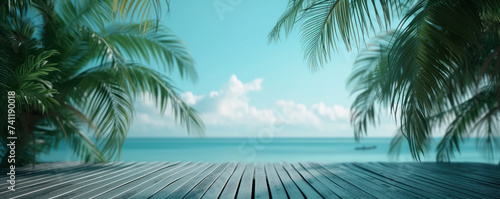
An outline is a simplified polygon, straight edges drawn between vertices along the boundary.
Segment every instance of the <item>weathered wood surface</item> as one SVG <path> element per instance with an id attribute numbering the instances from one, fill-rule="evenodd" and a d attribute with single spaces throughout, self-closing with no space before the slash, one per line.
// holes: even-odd
<path id="1" fill-rule="evenodd" d="M 0 182 L 0 198 L 101 198 L 105 199 L 116 198 L 276 198 L 500 198 L 500 165 L 469 163 L 335 163 L 328 164 L 306 162 L 294 163 L 199 163 L 185 162 L 122 163 L 86 164 L 67 162 L 47 163 L 31 167 L 16 168 L 16 192 L 8 191 L 6 179 Z"/>

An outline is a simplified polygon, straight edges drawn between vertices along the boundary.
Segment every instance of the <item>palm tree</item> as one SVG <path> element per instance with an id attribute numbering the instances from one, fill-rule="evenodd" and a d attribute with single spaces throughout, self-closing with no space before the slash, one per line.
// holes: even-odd
<path id="1" fill-rule="evenodd" d="M 403 141 L 407 141 L 413 158 L 418 161 L 430 148 L 432 134 L 445 127 L 444 135 L 437 147 L 437 161 L 448 161 L 460 149 L 460 145 L 465 137 L 476 136 L 478 145 L 487 157 L 492 158 L 495 152 L 500 151 L 499 114 L 500 88 L 499 79 L 500 60 L 498 54 L 500 50 L 500 1 L 486 0 L 471 1 L 467 0 L 391 0 L 381 1 L 343 0 L 291 0 L 287 9 L 269 35 L 270 41 L 279 40 L 281 31 L 288 35 L 296 25 L 300 25 L 305 56 L 312 68 L 316 69 L 329 61 L 331 52 L 335 51 L 339 42 L 343 42 L 348 50 L 365 44 L 365 38 L 381 29 L 384 33 L 378 36 L 359 54 L 348 83 L 356 97 L 351 107 L 351 123 L 357 140 L 367 133 L 367 125 L 376 125 L 378 116 L 382 110 L 389 109 L 399 127 L 397 134 L 391 143 L 390 154 L 398 154 Z M 390 27 L 395 20 L 399 24 L 394 28 Z"/>
<path id="2" fill-rule="evenodd" d="M 137 97 L 150 95 L 163 114 L 170 107 L 176 120 L 186 127 L 189 133 L 193 128 L 198 133 L 203 133 L 204 126 L 195 110 L 183 102 L 168 77 L 149 66 L 157 64 L 168 73 L 178 70 L 181 75 L 195 81 L 197 77 L 193 59 L 187 50 L 185 44 L 168 29 L 152 20 L 125 22 L 119 17 L 121 9 L 115 9 L 118 4 L 110 0 L 70 1 L 35 0 L 13 0 L 0 3 L 1 16 L 0 43 L 1 58 L 0 77 L 1 93 L 15 91 L 15 123 L 17 139 L 16 148 L 16 164 L 25 164 L 35 162 L 34 155 L 57 147 L 60 141 L 66 140 L 76 155 L 86 161 L 99 162 L 119 159 L 120 153 L 135 112 L 133 103 Z M 1 112 L 7 113 L 7 95 L 1 94 Z M 7 142 L 7 124 L 3 121 L 0 125 L 3 133 L 1 142 Z M 3 150 L 2 166 L 5 166 L 9 151 Z M 7 114 L 1 114 L 0 120 L 8 121 Z M 90 138 L 86 129 L 96 138 Z"/>

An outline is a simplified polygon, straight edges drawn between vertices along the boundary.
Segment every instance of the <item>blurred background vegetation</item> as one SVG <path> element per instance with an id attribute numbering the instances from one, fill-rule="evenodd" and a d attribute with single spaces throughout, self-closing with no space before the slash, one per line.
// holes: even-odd
<path id="1" fill-rule="evenodd" d="M 152 97 L 162 114 L 167 110 L 172 111 L 177 121 L 184 125 L 189 132 L 203 133 L 204 126 L 196 111 L 183 102 L 169 78 L 155 69 L 163 70 L 168 74 L 177 71 L 183 76 L 195 82 L 197 76 L 194 61 L 183 42 L 166 27 L 159 25 L 157 18 L 161 16 L 161 1 L 75 0 L 7 0 L 0 4 L 0 37 L 1 65 L 0 92 L 16 91 L 16 98 L 16 164 L 21 165 L 36 162 L 36 154 L 56 148 L 63 139 L 70 145 L 74 153 L 84 161 L 99 162 L 114 160 L 120 157 L 121 150 L 134 116 L 134 100 L 139 97 Z M 7 123 L 1 121 L 0 126 L 2 130 L 1 146 L 6 147 Z M 7 113 L 7 94 L 2 94 L 0 112 Z M 0 120 L 7 121 L 7 114 L 1 114 Z M 1 148 L 3 157 L 8 155 L 6 148 Z M 7 165 L 7 158 L 3 158 L 2 167 Z M 163 63 L 153 67 L 151 63 Z"/>

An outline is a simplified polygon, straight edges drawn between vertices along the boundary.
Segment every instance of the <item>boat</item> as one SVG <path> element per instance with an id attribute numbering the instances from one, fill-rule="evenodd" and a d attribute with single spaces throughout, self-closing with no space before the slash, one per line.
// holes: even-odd
<path id="1" fill-rule="evenodd" d="M 372 146 L 368 146 L 356 147 L 355 150 L 369 150 L 376 149 L 376 145 Z"/>

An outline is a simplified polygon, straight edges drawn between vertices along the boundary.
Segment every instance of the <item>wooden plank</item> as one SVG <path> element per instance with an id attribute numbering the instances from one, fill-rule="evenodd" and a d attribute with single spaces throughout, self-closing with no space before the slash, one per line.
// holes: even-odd
<path id="1" fill-rule="evenodd" d="M 80 179 L 73 180 L 74 183 L 69 184 L 69 186 L 62 188 L 54 187 L 46 193 L 40 198 L 46 198 L 66 196 L 67 197 L 78 195 L 86 190 L 106 183 L 118 178 L 126 176 L 130 173 L 138 172 L 142 169 L 146 169 L 155 166 L 160 165 L 159 163 L 151 164 L 140 163 L 138 164 L 131 164 L 126 167 L 122 168 L 118 168 L 114 170 L 108 171 L 103 172 L 96 175 L 90 173 L 86 176 Z"/>
<path id="2" fill-rule="evenodd" d="M 27 189 L 22 190 L 22 194 L 17 192 L 16 197 L 30 197 L 34 195 L 40 198 L 45 198 L 49 196 L 51 192 L 61 190 L 74 184 L 79 183 L 86 180 L 98 178 L 110 173 L 110 171 L 121 168 L 123 170 L 127 169 L 132 166 L 132 163 L 128 163 L 130 164 L 118 165 L 103 168 L 101 171 L 97 172 L 90 173 L 81 177 L 67 180 L 62 182 L 54 183 L 49 182 L 38 186 Z"/>
<path id="3" fill-rule="evenodd" d="M 285 170 L 289 175 L 292 180 L 297 186 L 306 198 L 322 198 L 322 196 L 306 181 L 302 177 L 290 164 L 291 163 L 283 162 L 283 167 Z"/>
<path id="4" fill-rule="evenodd" d="M 166 167 L 170 164 L 167 163 L 156 163 L 152 164 L 148 164 L 140 169 L 136 169 L 127 173 L 127 175 L 123 175 L 123 173 L 106 178 L 92 183 L 86 184 L 79 188 L 65 193 L 56 197 L 63 197 L 68 198 L 66 197 L 77 198 L 91 198 L 97 194 L 98 194 L 105 190 L 110 189 L 116 186 L 118 186 L 123 182 L 132 181 L 135 179 L 144 177 L 156 171 Z"/>
<path id="5" fill-rule="evenodd" d="M 270 193 L 271 191 L 271 198 L 276 199 L 283 199 L 288 198 L 284 187 L 273 165 L 267 162 L 264 166 L 265 172 L 267 177 Z"/>
<path id="6" fill-rule="evenodd" d="M 451 164 L 447 163 L 435 163 L 438 165 L 448 165 L 451 169 L 460 171 L 473 174 L 478 176 L 485 177 L 489 178 L 496 181 L 496 180 L 500 180 L 500 165 L 499 167 L 487 168 L 477 168 L 470 164 L 459 164 L 455 163 Z M 423 163 L 426 164 L 431 164 L 429 163 Z"/>
<path id="7" fill-rule="evenodd" d="M 136 173 L 133 173 L 123 178 L 117 179 L 113 181 L 109 181 L 93 189 L 89 190 L 85 193 L 76 196 L 76 197 L 83 198 L 94 198 L 99 195 L 118 188 L 132 182 L 142 179 L 157 175 L 164 169 L 169 167 L 173 165 L 170 163 L 165 162 L 165 163 L 160 164 L 160 166 L 152 166 L 152 168 L 147 168 L 143 170 L 145 171 L 140 171 Z"/>
<path id="8" fill-rule="evenodd" d="M 269 197 L 269 195 L 267 179 L 264 167 L 265 166 L 261 163 L 257 163 L 259 164 L 256 164 L 255 168 L 254 187 L 255 185 L 254 194 L 254 198 L 259 199 L 268 199 Z"/>
<path id="9" fill-rule="evenodd" d="M 221 199 L 234 199 L 238 190 L 239 184 L 240 186 L 240 181 L 244 172 L 246 167 L 246 163 L 239 163 L 231 176 L 226 184 L 219 197 Z"/>
<path id="10" fill-rule="evenodd" d="M 16 171 L 20 173 L 20 174 L 23 172 L 27 172 L 38 171 L 46 169 L 51 169 L 55 167 L 60 167 L 60 165 L 67 163 L 73 165 L 73 166 L 77 166 L 83 164 L 80 162 L 44 162 L 46 163 L 42 163 L 36 164 L 33 168 L 33 165 L 31 164 L 26 165 L 22 167 L 16 166 Z M 7 172 L 11 169 L 7 168 L 2 168 L 1 167 L 0 172 Z"/>
<path id="11" fill-rule="evenodd" d="M 67 165 L 71 165 L 66 168 L 61 168 L 62 164 L 55 167 L 39 170 L 32 170 L 28 173 L 24 173 L 24 175 L 19 175 L 16 168 L 16 184 L 20 185 L 24 183 L 30 185 L 32 185 L 38 182 L 50 179 L 54 180 L 54 178 L 60 177 L 64 176 L 65 177 L 70 174 L 72 174 L 76 172 L 83 171 L 90 169 L 97 169 L 110 166 L 115 164 L 113 163 L 101 163 L 97 164 L 89 163 L 87 164 L 83 164 L 77 165 L 69 164 Z"/>
<path id="12" fill-rule="evenodd" d="M 33 169 L 32 165 L 28 165 L 21 167 L 17 167 L 16 165 L 16 177 L 18 176 L 20 177 L 28 175 L 37 175 L 44 172 L 51 172 L 54 170 L 71 170 L 72 168 L 76 168 L 81 166 L 82 165 L 92 165 L 93 163 L 71 162 L 54 162 L 52 163 L 47 163 L 37 164 Z M 0 172 L 7 172 L 11 169 L 0 169 Z"/>
<path id="13" fill-rule="evenodd" d="M 500 185 L 500 179 L 493 178 L 490 176 L 485 176 L 476 174 L 472 172 L 465 172 L 462 170 L 460 170 L 455 167 L 450 167 L 450 164 L 432 164 L 434 165 L 426 164 L 420 164 L 419 166 L 420 168 L 434 172 L 435 170 L 439 170 L 439 171 L 447 174 L 456 176 L 461 179 L 476 182 L 482 185 L 487 186 L 491 186 L 495 185 L 496 186 Z"/>
<path id="14" fill-rule="evenodd" d="M 479 163 L 424 163 L 422 164 L 430 165 L 435 164 L 439 166 L 446 167 L 447 167 L 452 170 L 461 171 L 463 172 L 461 173 L 473 174 L 480 177 L 484 177 L 496 182 L 496 181 L 500 180 L 500 165 L 496 165 Z"/>
<path id="15" fill-rule="evenodd" d="M 81 168 L 82 167 L 88 167 L 94 165 L 92 164 L 86 164 L 82 165 L 68 164 L 70 165 L 66 168 L 61 168 L 60 166 L 52 167 L 47 166 L 42 168 L 38 168 L 32 169 L 30 166 L 29 168 L 23 167 L 16 167 L 15 171 L 16 173 L 16 183 L 19 182 L 25 182 L 45 177 L 49 177 L 55 174 L 59 173 L 63 173 L 68 171 L 77 170 Z M 0 186 L 7 186 L 9 182 L 1 181 Z M 11 170 L 8 170 L 2 169 L 2 173 L 6 173 L 10 171 Z"/>
<path id="16" fill-rule="evenodd" d="M 97 198 L 109 199 L 116 198 L 128 198 L 158 182 L 167 178 L 174 173 L 179 172 L 181 169 L 191 163 L 183 163 L 175 162 L 170 166 L 162 170 L 157 172 L 157 174 L 151 176 L 146 178 L 142 178 L 141 180 L 137 180 L 126 184 L 116 189 L 110 190 L 104 193 L 97 196 Z"/>
<path id="17" fill-rule="evenodd" d="M 191 191 L 197 186 L 201 184 L 208 177 L 212 175 L 217 175 L 224 170 L 227 165 L 227 163 L 224 163 L 220 164 L 216 164 L 208 169 L 200 173 L 192 178 L 187 182 L 180 186 L 170 194 L 166 197 L 169 198 L 183 198 Z M 216 172 L 220 172 L 216 174 L 213 173 Z"/>
<path id="18" fill-rule="evenodd" d="M 124 195 L 118 198 L 136 198 L 134 199 L 148 198 L 152 196 L 164 188 L 177 181 L 193 173 L 199 172 L 200 169 L 204 169 L 209 163 L 191 163 L 186 165 L 176 172 L 171 174 L 163 179 L 159 181 L 155 181 L 152 183 L 148 183 L 135 189 L 133 193 Z"/>
<path id="19" fill-rule="evenodd" d="M 480 171 L 484 171 L 492 175 L 494 175 L 500 177 L 500 164 L 496 164 L 478 163 L 470 162 L 466 163 L 462 163 L 458 162 L 460 163 L 450 163 L 454 166 L 461 167 L 463 168 L 466 167 L 470 168 L 474 170 Z M 441 163 L 444 164 L 449 164 L 447 163 Z"/>
<path id="20" fill-rule="evenodd" d="M 281 163 L 274 163 L 273 166 L 276 171 L 277 174 L 280 179 L 280 180 L 286 191 L 287 196 L 290 198 L 303 199 L 304 197 L 303 195 L 297 186 L 294 182 L 290 177 L 283 167 Z"/>
<path id="21" fill-rule="evenodd" d="M 396 170 L 382 165 L 377 163 L 364 163 L 359 165 L 361 167 L 376 171 L 377 173 L 393 180 L 399 183 L 403 184 L 423 190 L 422 192 L 427 192 L 435 196 L 431 197 L 455 198 L 460 198 L 465 196 L 461 193 L 444 188 L 441 186 L 437 186 L 434 184 L 429 183 L 425 181 L 421 181 L 420 179 L 416 178 L 409 173 L 404 173 L 405 171 L 400 170 Z M 411 167 L 413 166 L 408 166 Z"/>
<path id="22" fill-rule="evenodd" d="M 63 178 L 51 181 L 50 179 L 47 179 L 46 182 L 38 183 L 34 183 L 34 186 L 28 187 L 23 187 L 23 189 L 18 192 L 19 191 L 15 191 L 17 192 L 16 196 L 29 195 L 30 194 L 41 196 L 43 197 L 45 194 L 50 192 L 51 191 L 63 188 L 69 186 L 74 183 L 82 179 L 89 177 L 89 173 L 83 173 L 83 175 L 79 176 L 72 176 L 72 178 L 67 178 L 64 180 L 62 180 Z M 101 169 L 93 170 L 88 169 L 93 172 L 90 176 L 94 176 L 99 175 L 99 174 L 108 172 L 108 171 L 125 165 L 108 165 L 110 166 L 99 168 Z M 130 166 L 131 164 L 127 165 Z"/>
<path id="23" fill-rule="evenodd" d="M 427 192 L 420 187 L 415 187 L 409 186 L 405 184 L 400 183 L 389 177 L 380 174 L 379 172 L 383 171 L 388 169 L 385 167 L 380 167 L 377 169 L 368 169 L 359 165 L 361 165 L 365 164 L 350 163 L 349 165 L 351 169 L 355 168 L 356 169 L 360 172 L 362 172 L 366 174 L 374 177 L 394 187 L 393 189 L 397 187 L 408 192 L 407 194 L 414 195 L 414 197 L 422 197 L 429 198 L 436 197 L 436 196 L 432 194 Z"/>
<path id="24" fill-rule="evenodd" d="M 424 170 L 417 165 L 412 168 L 412 173 L 420 177 L 429 181 L 433 181 L 437 184 L 441 184 L 446 188 L 454 191 L 459 192 L 466 194 L 470 196 L 482 198 L 488 195 L 488 191 L 483 189 L 487 187 L 481 187 L 481 191 L 475 190 L 474 185 L 471 185 L 466 179 L 465 181 L 454 179 L 454 177 L 450 175 L 444 175 L 439 172 L 433 172 L 426 170 Z M 395 165 L 389 165 L 393 167 Z M 459 181 L 461 183 L 455 183 Z"/>
<path id="25" fill-rule="evenodd" d="M 430 173 L 426 173 L 431 175 L 430 177 L 423 177 L 415 172 L 415 169 L 414 171 L 416 165 L 410 165 L 410 166 L 403 164 L 395 164 L 377 163 L 386 167 L 390 170 L 394 171 L 396 173 L 401 172 L 406 172 L 406 175 L 408 175 L 417 182 L 421 183 L 419 184 L 424 184 L 433 185 L 436 189 L 440 189 L 444 192 L 455 192 L 469 198 L 478 198 L 477 195 L 466 190 L 455 188 L 457 187 L 447 185 L 447 184 L 435 179 L 435 175 Z M 408 172 L 408 168 L 412 170 Z"/>
<path id="26" fill-rule="evenodd" d="M 454 176 L 447 175 L 443 175 L 440 171 L 430 172 L 419 167 L 420 166 L 416 166 L 415 165 L 414 170 L 415 175 L 419 175 L 425 178 L 440 182 L 448 185 L 457 188 L 457 190 L 463 191 L 468 190 L 468 194 L 472 194 L 475 193 L 476 197 L 486 197 L 484 196 L 494 197 L 497 195 L 495 190 L 491 190 L 487 187 L 476 186 L 478 185 L 473 183 L 469 181 L 461 181 Z M 480 189 L 482 190 L 477 190 L 478 187 L 482 188 Z M 456 183 L 456 182 L 460 182 L 461 183 Z"/>
<path id="27" fill-rule="evenodd" d="M 197 179 L 197 178 L 200 174 L 204 174 L 207 170 L 210 171 L 214 169 L 215 164 L 211 163 L 206 163 L 192 172 L 184 176 L 178 180 L 174 182 L 173 182 L 156 193 L 152 196 L 149 198 L 151 199 L 166 198 L 180 187 L 189 182 L 193 179 Z"/>
<path id="28" fill-rule="evenodd" d="M 292 166 L 303 178 L 307 183 L 320 193 L 323 198 L 340 198 L 340 197 L 326 186 L 319 180 L 317 179 L 304 168 L 302 167 L 300 163 L 293 163 Z"/>
<path id="29" fill-rule="evenodd" d="M 349 163 L 351 164 L 346 164 L 344 165 L 349 165 L 350 168 L 364 173 L 392 186 L 392 189 L 400 189 L 405 192 L 406 192 L 405 195 L 412 195 L 412 197 L 423 197 L 427 198 L 432 197 L 436 197 L 431 194 L 423 190 L 404 184 L 399 183 L 388 177 L 378 174 L 378 170 L 372 170 L 368 169 L 358 166 L 358 164 L 354 163 Z M 380 168 L 384 170 L 388 168 Z"/>
<path id="30" fill-rule="evenodd" d="M 380 191 L 386 195 L 386 197 L 393 198 L 406 198 L 410 197 L 414 198 L 423 196 L 416 195 L 408 191 L 397 186 L 393 183 L 389 183 L 384 180 L 385 179 L 380 177 L 369 173 L 364 172 L 354 167 L 354 168 L 348 164 L 340 164 L 335 166 L 345 171 L 360 178 L 360 181 L 364 181 L 366 186 Z"/>
<path id="31" fill-rule="evenodd" d="M 308 163 L 303 162 L 305 163 L 298 163 L 306 170 L 315 178 L 328 188 L 337 195 L 342 198 L 350 198 L 355 197 L 354 195 L 343 187 L 342 187 L 330 180 L 324 176 L 318 171 Z"/>
<path id="32" fill-rule="evenodd" d="M 202 198 L 205 199 L 218 198 L 221 194 L 224 188 L 235 171 L 235 170 L 239 163 L 231 162 L 226 169 L 217 179 L 208 189 L 203 195 Z M 239 179 L 237 183 L 239 184 Z M 234 199 L 234 194 L 233 197 Z"/>
<path id="33" fill-rule="evenodd" d="M 23 187 L 27 187 L 32 186 L 42 181 L 51 180 L 53 181 L 55 177 L 61 176 L 65 176 L 65 177 L 69 174 L 73 174 L 76 172 L 84 171 L 88 169 L 96 169 L 108 166 L 112 164 L 85 164 L 77 166 L 72 166 L 69 168 L 55 168 L 41 171 L 35 170 L 31 173 L 23 175 L 18 175 L 18 172 L 16 168 L 16 186 Z M 0 182 L 0 186 L 5 187 L 8 185 L 8 182 Z"/>
<path id="34" fill-rule="evenodd" d="M 229 163 L 222 163 L 222 164 L 209 174 L 188 193 L 185 197 L 186 198 L 201 198 L 205 193 L 226 169 L 229 165 Z M 174 198 L 174 195 L 170 197 Z M 219 188 L 222 190 L 222 187 Z"/>
<path id="35" fill-rule="evenodd" d="M 406 172 L 411 174 L 412 177 L 421 181 L 426 182 L 430 184 L 433 184 L 442 188 L 451 191 L 463 194 L 470 198 L 477 198 L 481 196 L 476 193 L 472 192 L 466 189 L 462 189 L 452 184 L 456 184 L 457 183 L 453 183 L 447 182 L 442 180 L 440 175 L 434 173 L 422 171 L 417 171 L 418 164 L 416 164 L 409 166 L 402 164 L 397 165 L 393 164 L 388 164 L 382 163 L 380 164 L 390 168 L 394 170 L 403 170 L 403 172 L 406 168 Z M 408 171 L 408 168 L 412 169 L 410 170 L 412 171 Z"/>
<path id="36" fill-rule="evenodd" d="M 238 189 L 237 196 L 236 198 L 241 199 L 248 199 L 253 198 L 252 193 L 253 189 L 254 173 L 254 163 L 247 163 L 245 170 L 241 179 L 240 185 Z"/>
<path id="37" fill-rule="evenodd" d="M 359 187 L 346 181 L 333 173 L 330 172 L 316 163 L 309 163 L 309 164 L 312 170 L 313 169 L 317 171 L 318 172 L 314 175 L 319 175 L 317 176 L 323 175 L 324 177 L 337 185 L 341 188 L 345 190 L 349 193 L 351 193 L 355 194 L 355 197 L 366 198 L 376 198 L 367 192 Z M 349 196 L 354 198 L 354 195 Z"/>
<path id="38" fill-rule="evenodd" d="M 323 169 L 318 169 L 321 171 L 332 174 L 354 185 L 368 193 L 374 197 L 379 198 L 383 198 L 387 197 L 396 198 L 395 194 L 387 194 L 387 187 L 378 185 L 373 183 L 357 174 L 352 173 L 339 166 L 339 164 L 317 164 Z"/>
<path id="39" fill-rule="evenodd" d="M 94 198 L 98 197 L 102 198 L 106 198 L 108 199 L 117 194 L 110 195 L 107 197 L 103 195 L 116 190 L 119 190 L 118 194 L 126 191 L 128 186 L 134 186 L 137 184 L 141 184 L 157 177 L 165 173 L 169 172 L 172 168 L 176 168 L 175 166 L 179 164 L 179 162 L 175 162 L 173 163 L 165 164 L 165 165 L 149 171 L 145 173 L 138 174 L 132 175 L 126 178 L 121 179 L 111 183 L 109 183 L 103 186 L 93 190 L 85 194 L 78 196 L 85 198 Z"/>
<path id="40" fill-rule="evenodd" d="M 85 171 L 86 170 L 82 171 L 78 171 L 74 173 L 70 172 L 59 174 L 51 174 L 53 175 L 44 174 L 39 178 L 41 179 L 37 179 L 36 176 L 32 176 L 31 180 L 30 180 L 25 181 L 25 180 L 21 178 L 20 180 L 16 175 L 16 187 L 21 190 L 17 191 L 24 192 L 35 190 L 45 186 L 49 184 L 54 184 L 60 182 L 64 182 L 72 178 L 77 178 L 82 176 L 87 175 Z M 109 167 L 100 168 L 100 169 L 91 168 L 84 167 L 78 169 L 84 169 L 86 168 L 90 170 L 95 169 L 94 171 L 99 172 L 97 171 L 109 169 Z M 12 191 L 6 190 L 1 192 L 0 191 L 0 195 L 7 194 Z M 14 193 L 9 193 L 12 194 Z"/>
<path id="41" fill-rule="evenodd" d="M 24 185 L 14 193 L 2 191 L 0 198 L 50 198 L 54 197 L 114 199 L 121 198 L 198 198 L 283 198 L 331 198 L 339 196 L 343 198 L 402 198 L 415 197 L 438 198 L 497 198 L 500 180 L 497 176 L 500 166 L 475 163 L 453 163 L 449 164 L 433 163 L 359 163 L 325 164 L 312 163 L 254 164 L 225 163 L 213 165 L 209 163 L 172 163 L 128 163 L 120 164 L 79 165 L 59 170 L 48 169 L 60 167 L 65 164 L 45 164 L 33 170 L 18 168 L 27 172 L 16 182 L 16 186 Z M 53 182 L 49 176 L 64 176 L 64 182 Z"/>

